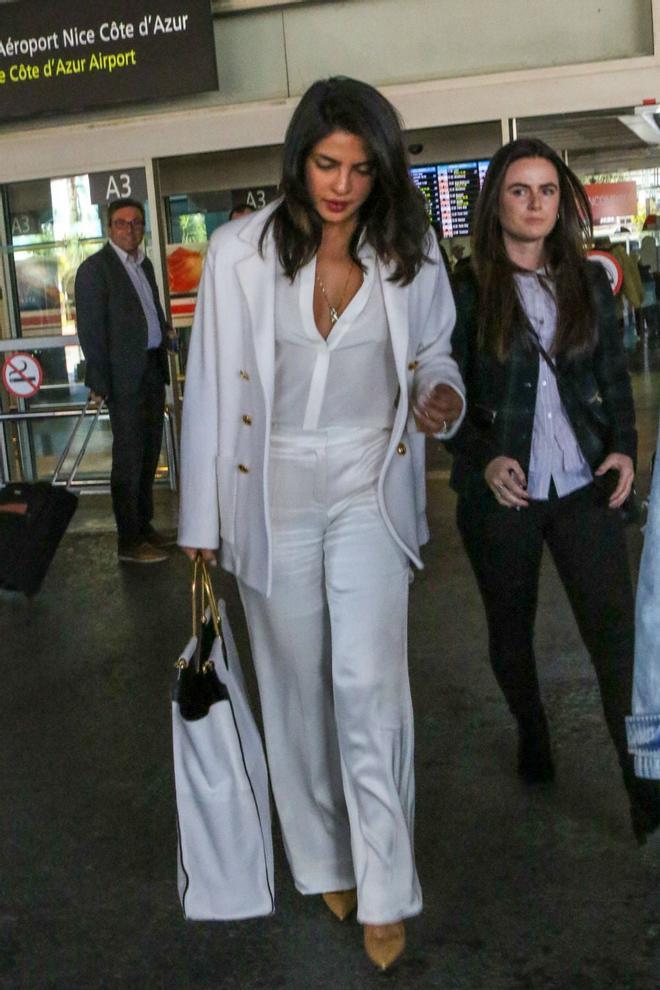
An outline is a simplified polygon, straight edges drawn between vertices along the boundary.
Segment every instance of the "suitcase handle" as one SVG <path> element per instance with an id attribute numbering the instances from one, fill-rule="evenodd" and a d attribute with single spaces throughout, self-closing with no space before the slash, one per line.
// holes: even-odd
<path id="1" fill-rule="evenodd" d="M 88 398 L 80 415 L 76 420 L 73 429 L 56 465 L 51 481 L 52 485 L 60 485 L 64 484 L 67 490 L 71 490 L 75 476 L 88 446 L 92 434 L 95 428 L 104 405 L 104 400 L 97 404 Z M 70 452 L 75 438 L 80 427 L 85 420 L 89 407 L 96 404 L 96 410 L 86 436 L 71 468 L 67 481 L 59 480 L 59 475 Z"/>

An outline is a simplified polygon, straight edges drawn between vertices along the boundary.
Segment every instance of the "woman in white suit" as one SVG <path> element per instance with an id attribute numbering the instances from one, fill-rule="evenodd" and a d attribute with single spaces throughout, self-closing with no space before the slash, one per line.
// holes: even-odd
<path id="1" fill-rule="evenodd" d="M 403 920 L 422 910 L 413 850 L 413 737 L 406 640 L 409 563 L 420 566 L 419 545 L 425 541 L 424 434 L 451 437 L 463 416 L 463 384 L 449 350 L 455 307 L 420 195 L 410 181 L 398 117 L 392 106 L 373 88 L 355 80 L 336 78 L 315 83 L 298 104 L 284 139 L 282 198 L 265 210 L 222 227 L 211 238 L 196 309 L 187 372 L 182 433 L 182 495 L 179 541 L 190 557 L 200 550 L 212 562 L 220 542 L 222 564 L 236 575 L 246 615 L 261 699 L 271 780 L 287 855 L 298 891 L 322 896 L 337 918 L 346 918 L 357 905 L 368 955 L 378 967 L 387 968 L 404 948 Z"/>

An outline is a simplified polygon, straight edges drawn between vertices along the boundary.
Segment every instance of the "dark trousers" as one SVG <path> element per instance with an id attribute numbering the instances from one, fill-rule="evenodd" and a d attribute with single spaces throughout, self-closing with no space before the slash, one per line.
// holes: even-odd
<path id="1" fill-rule="evenodd" d="M 533 644 L 533 635 L 543 543 L 547 543 L 575 616 L 582 637 L 595 668 L 607 725 L 628 784 L 632 773 L 632 758 L 628 755 L 625 728 L 625 715 L 630 714 L 634 642 L 634 604 L 623 524 L 617 512 L 608 508 L 602 494 L 591 485 L 562 498 L 555 497 L 520 510 L 501 507 L 490 494 L 478 499 L 459 498 L 457 523 L 483 598 L 488 622 L 490 659 L 494 673 L 514 716 L 522 723 L 534 720 L 542 710 Z"/>
<path id="2" fill-rule="evenodd" d="M 153 501 L 152 488 L 161 449 L 165 396 L 163 372 L 156 351 L 148 351 L 144 375 L 139 387 L 133 392 L 116 397 L 108 402 L 109 415 L 113 434 L 111 484 L 113 510 L 116 519 L 119 545 L 125 548 L 139 542 L 153 517 Z"/>

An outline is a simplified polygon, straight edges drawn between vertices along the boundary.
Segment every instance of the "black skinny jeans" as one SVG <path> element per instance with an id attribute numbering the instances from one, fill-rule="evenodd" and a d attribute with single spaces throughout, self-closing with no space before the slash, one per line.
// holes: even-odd
<path id="1" fill-rule="evenodd" d="M 595 668 L 607 725 L 627 782 L 632 772 L 632 758 L 628 755 L 624 717 L 630 713 L 634 646 L 634 603 L 623 524 L 618 512 L 608 508 L 603 495 L 591 484 L 567 496 L 531 502 L 528 508 L 517 510 L 500 506 L 491 494 L 469 500 L 460 496 L 456 520 L 483 598 L 488 622 L 490 659 L 494 674 L 514 716 L 521 722 L 532 721 L 542 710 L 533 643 L 533 635 L 543 543 L 547 543 L 572 608 L 581 634 Z"/>

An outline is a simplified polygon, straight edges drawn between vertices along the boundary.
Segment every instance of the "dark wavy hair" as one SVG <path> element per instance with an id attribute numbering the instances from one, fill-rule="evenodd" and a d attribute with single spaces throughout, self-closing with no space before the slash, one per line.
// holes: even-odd
<path id="1" fill-rule="evenodd" d="M 266 235 L 272 225 L 279 260 L 286 275 L 293 280 L 298 270 L 312 259 L 319 247 L 322 235 L 322 221 L 312 204 L 306 185 L 306 165 L 308 157 L 316 144 L 335 131 L 345 131 L 363 139 L 373 166 L 373 185 L 370 195 L 361 208 L 357 227 L 349 246 L 350 255 L 358 265 L 357 246 L 363 233 L 381 259 L 395 266 L 391 280 L 405 285 L 411 281 L 426 258 L 424 246 L 429 224 L 423 197 L 410 178 L 399 116 L 393 106 L 373 86 L 343 76 L 315 82 L 302 97 L 289 124 L 284 141 L 281 187 L 283 199 L 266 223 L 260 239 L 262 253 Z"/>
<path id="2" fill-rule="evenodd" d="M 590 247 L 593 229 L 591 209 L 587 195 L 580 181 L 553 149 L 539 139 L 521 138 L 510 142 L 498 150 L 491 161 L 475 210 L 472 239 L 472 264 L 479 283 L 479 338 L 482 346 L 504 361 L 516 335 L 525 332 L 526 320 L 515 288 L 514 275 L 519 270 L 507 255 L 499 219 L 499 200 L 506 173 L 511 164 L 523 158 L 543 158 L 555 167 L 558 177 L 560 198 L 557 222 L 545 241 L 547 265 L 555 286 L 557 305 L 557 325 L 553 353 L 573 358 L 592 350 L 596 341 L 596 323 L 595 306 L 584 260 L 586 250 Z"/>

